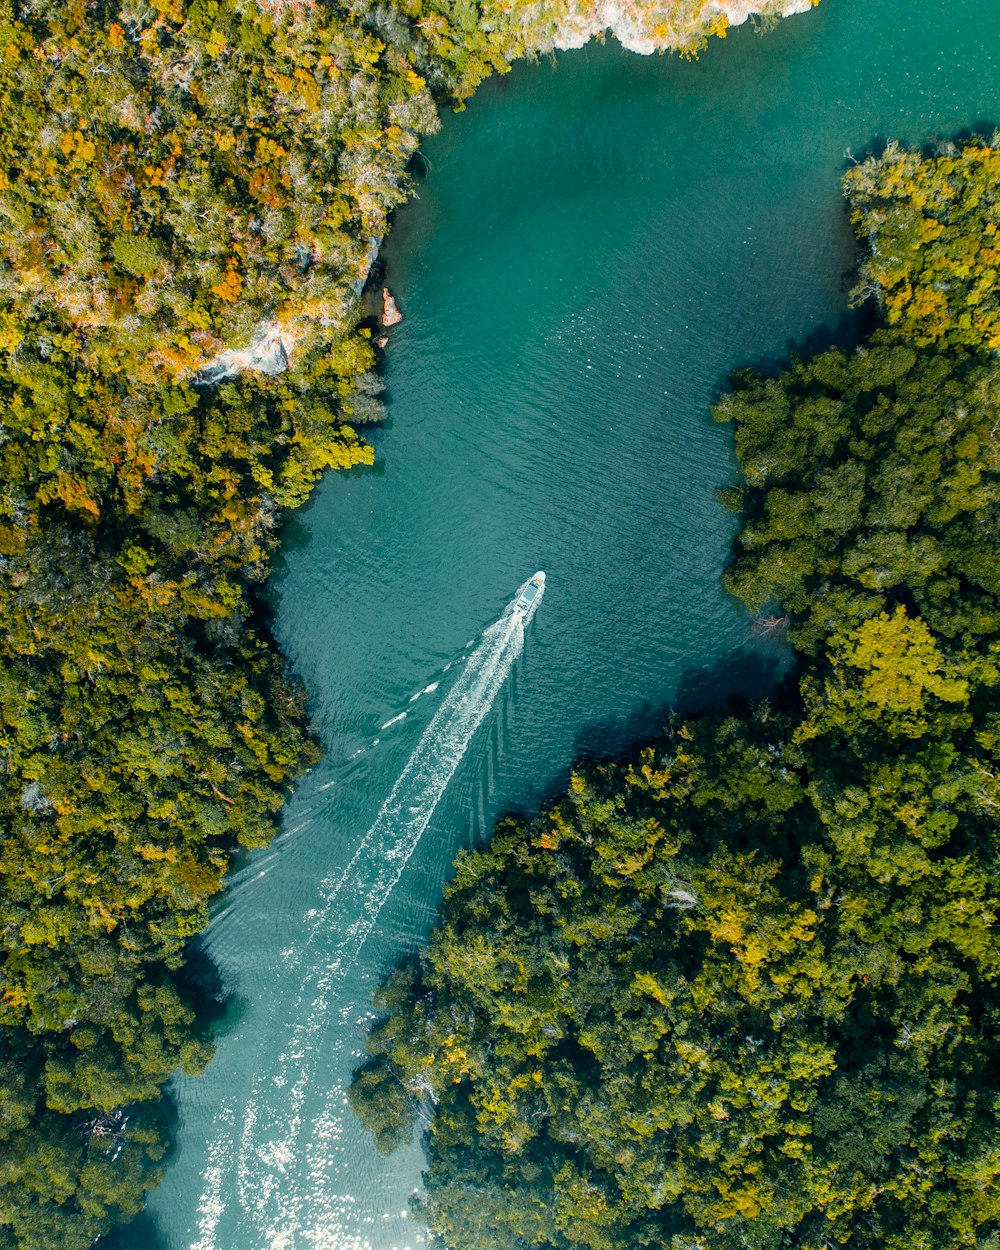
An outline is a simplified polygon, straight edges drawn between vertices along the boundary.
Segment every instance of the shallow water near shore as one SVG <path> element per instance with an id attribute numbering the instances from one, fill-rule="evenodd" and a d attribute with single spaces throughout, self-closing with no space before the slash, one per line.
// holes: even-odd
<path id="1" fill-rule="evenodd" d="M 712 424 L 708 411 L 733 369 L 853 336 L 846 299 L 854 250 L 838 184 L 845 163 L 889 138 L 920 144 L 1000 121 L 1000 5 L 976 0 L 825 0 L 816 11 L 787 21 L 764 39 L 737 30 L 694 63 L 629 55 L 611 44 L 520 67 L 488 85 L 424 147 L 427 170 L 386 247 L 387 279 L 407 319 L 393 332 L 385 363 L 391 421 L 374 435 L 376 470 L 328 476 L 310 504 L 289 522 L 272 590 L 278 638 L 308 687 L 325 758 L 300 785 L 275 844 L 240 867 L 205 941 L 234 997 L 207 1074 L 177 1083 L 178 1147 L 146 1217 L 114 1239 L 125 1250 L 382 1250 L 416 1246 L 426 1236 L 405 1210 L 421 1174 L 418 1146 L 381 1160 L 343 1101 L 381 976 L 429 932 L 455 852 L 478 842 L 505 810 L 530 810 L 559 789 L 580 752 L 613 752 L 658 728 L 665 707 L 735 690 L 765 692 L 780 652 L 758 636 L 718 582 L 735 526 L 712 494 L 735 479 L 730 430 Z M 449 700 L 466 715 L 435 765 L 455 768 L 400 872 L 385 872 L 393 846 L 383 840 L 350 864 L 432 722 Z M 534 569 L 547 571 L 546 595 L 521 642 L 490 665 L 488 629 Z M 413 823 L 443 775 L 431 769 L 400 821 Z M 491 700 L 477 723 L 462 693 Z"/>

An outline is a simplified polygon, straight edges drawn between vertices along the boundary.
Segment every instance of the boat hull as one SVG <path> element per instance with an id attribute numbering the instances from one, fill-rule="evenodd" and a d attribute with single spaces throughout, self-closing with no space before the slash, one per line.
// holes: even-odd
<path id="1" fill-rule="evenodd" d="M 532 613 L 541 597 L 545 586 L 545 572 L 539 571 L 522 587 L 514 606 L 514 612 L 526 617 Z"/>

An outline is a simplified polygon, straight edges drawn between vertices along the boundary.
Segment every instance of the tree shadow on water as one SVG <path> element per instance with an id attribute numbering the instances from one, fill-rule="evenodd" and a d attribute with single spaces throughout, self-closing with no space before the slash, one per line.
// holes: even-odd
<path id="1" fill-rule="evenodd" d="M 120 1225 L 107 1234 L 101 1237 L 95 1245 L 94 1250 L 168 1250 L 168 1244 L 156 1218 L 148 1211 L 144 1211 L 127 1225 Z"/>
<path id="2" fill-rule="evenodd" d="M 866 300 L 862 305 L 848 309 L 835 324 L 821 323 L 797 340 L 788 340 L 782 353 L 775 355 L 766 354 L 744 358 L 719 386 L 712 401 L 716 404 L 733 389 L 733 379 L 748 370 L 770 377 L 777 377 L 789 369 L 791 362 L 807 361 L 831 349 L 837 349 L 847 355 L 853 353 L 878 328 L 878 312 L 873 300 Z M 842 283 L 846 291 L 857 278 L 856 267 L 844 272 Z"/>
<path id="3" fill-rule="evenodd" d="M 210 1042 L 230 1031 L 238 1024 L 245 1008 L 245 1001 L 228 982 L 201 938 L 196 938 L 188 945 L 184 964 L 173 975 L 175 987 L 195 1017 L 186 1030 L 191 1040 Z M 95 1250 L 168 1250 L 169 1243 L 154 1214 L 146 1209 L 129 1222 L 113 1228 L 95 1243 Z M 161 1174 L 161 1184 L 168 1183 L 171 1168 L 176 1156 L 181 1116 L 177 1099 L 168 1087 L 157 1104 L 144 1104 L 136 1109 L 139 1116 L 153 1119 L 166 1151 L 155 1169 Z"/>
<path id="4" fill-rule="evenodd" d="M 145 1208 L 130 1221 L 117 1225 L 97 1239 L 92 1250 L 169 1250 L 167 1239 L 154 1214 Z M 178 1106 L 170 1091 L 166 1089 L 157 1105 L 145 1104 L 139 1109 L 139 1117 L 155 1124 L 165 1148 L 164 1156 L 152 1170 L 154 1182 L 158 1173 L 160 1184 L 164 1183 L 176 1153 L 179 1122 Z M 155 1191 L 159 1187 L 154 1183 L 146 1196 Z"/>
<path id="5" fill-rule="evenodd" d="M 731 651 L 710 666 L 689 668 L 681 675 L 675 697 L 668 702 L 645 702 L 626 716 L 599 719 L 585 725 L 575 736 L 572 764 L 548 779 L 546 784 L 527 792 L 523 804 L 499 816 L 498 821 L 507 815 L 532 816 L 548 804 L 558 801 L 567 789 L 570 769 L 578 764 L 597 764 L 627 760 L 636 756 L 641 748 L 654 744 L 662 738 L 671 715 L 690 717 L 739 709 L 769 699 L 778 703 L 792 672 L 791 653 L 778 647 L 768 654 L 745 645 Z"/>
<path id="6" fill-rule="evenodd" d="M 787 659 L 779 653 L 767 655 L 743 646 L 726 654 L 710 666 L 688 669 L 681 676 L 675 697 L 671 701 L 657 704 L 647 702 L 627 717 L 597 721 L 584 727 L 577 736 L 575 750 L 577 759 L 599 762 L 629 757 L 661 736 L 672 713 L 682 716 L 696 716 L 758 702 L 773 695 L 781 685 L 787 666 Z"/>
<path id="7" fill-rule="evenodd" d="M 788 669 L 790 657 L 776 651 L 769 654 L 743 647 L 727 653 L 710 667 L 688 669 L 682 676 L 671 708 L 682 715 L 697 715 L 747 704 L 753 704 L 774 696 L 783 683 Z"/>

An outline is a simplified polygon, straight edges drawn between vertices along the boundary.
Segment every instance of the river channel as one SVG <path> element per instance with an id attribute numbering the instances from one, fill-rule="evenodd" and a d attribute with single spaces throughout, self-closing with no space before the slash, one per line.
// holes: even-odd
<path id="1" fill-rule="evenodd" d="M 386 351 L 390 422 L 374 434 L 376 468 L 327 477 L 311 504 L 289 522 L 272 588 L 278 638 L 306 684 L 326 756 L 299 787 L 275 844 L 240 867 L 205 939 L 231 995 L 214 1062 L 202 1078 L 177 1082 L 177 1149 L 146 1216 L 114 1240 L 127 1250 L 414 1250 L 423 1234 L 405 1210 L 421 1174 L 418 1146 L 381 1160 L 343 1101 L 380 976 L 427 935 L 455 852 L 480 840 L 504 810 L 530 810 L 559 789 L 578 754 L 614 750 L 659 727 L 665 706 L 735 689 L 765 690 L 776 654 L 718 585 L 734 526 L 712 494 L 735 479 L 730 431 L 712 424 L 708 410 L 736 366 L 778 362 L 795 343 L 804 350 L 856 332 L 846 305 L 853 245 L 838 186 L 846 162 L 890 138 L 920 144 L 1000 120 L 1000 7 L 992 0 L 829 0 L 762 38 L 744 28 L 693 62 L 629 55 L 612 43 L 526 65 L 489 84 L 428 143 L 416 198 L 401 212 L 385 253 L 389 282 L 406 316 Z M 448 783 L 415 848 L 390 873 L 376 843 L 349 864 L 439 709 L 481 659 L 482 634 L 536 568 L 548 573 L 546 594 L 523 636 L 507 646 L 499 689 L 470 732 L 439 743 L 425 775 Z M 419 796 L 400 818 L 419 820 Z"/>

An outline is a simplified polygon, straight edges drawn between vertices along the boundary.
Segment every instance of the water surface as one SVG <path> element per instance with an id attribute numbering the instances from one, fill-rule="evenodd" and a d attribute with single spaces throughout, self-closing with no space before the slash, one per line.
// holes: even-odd
<path id="1" fill-rule="evenodd" d="M 1000 7 L 990 0 L 830 0 L 763 39 L 738 31 L 693 65 L 598 47 L 519 68 L 488 86 L 426 146 L 428 174 L 399 220 L 387 251 L 389 281 L 406 315 L 386 354 L 391 423 L 376 434 L 377 470 L 328 477 L 311 504 L 290 523 L 274 588 L 278 636 L 308 686 L 326 755 L 289 806 L 281 839 L 242 869 L 208 933 L 208 946 L 237 997 L 206 1077 L 178 1083 L 179 1150 L 129 1250 L 147 1250 L 155 1236 L 168 1250 L 389 1250 L 422 1240 L 404 1210 L 421 1171 L 417 1147 L 382 1161 L 343 1103 L 343 1088 L 361 1049 L 374 987 L 396 958 L 427 935 L 454 852 L 478 839 L 504 809 L 530 809 L 559 787 L 580 750 L 611 749 L 657 727 L 665 703 L 758 678 L 770 657 L 717 582 L 734 529 L 712 492 L 734 479 L 730 431 L 712 425 L 707 411 L 734 366 L 783 358 L 791 343 L 823 343 L 843 328 L 852 245 L 837 185 L 846 161 L 890 136 L 914 143 L 952 135 L 1000 114 Z M 377 917 L 368 914 L 382 864 L 338 891 L 349 862 L 480 635 L 534 569 L 546 569 L 549 589 L 499 696 L 469 744 L 420 842 Z M 355 963 L 343 968 L 344 935 L 365 913 L 374 923 Z"/>

